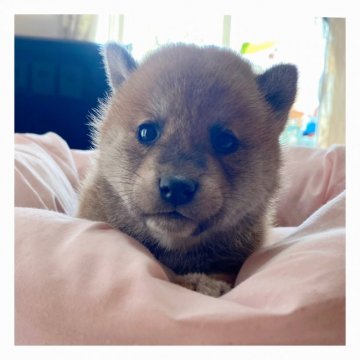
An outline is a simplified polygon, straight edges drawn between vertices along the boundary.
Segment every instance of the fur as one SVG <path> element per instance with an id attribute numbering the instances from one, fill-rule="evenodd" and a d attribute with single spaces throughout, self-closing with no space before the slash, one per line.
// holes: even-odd
<path id="1" fill-rule="evenodd" d="M 234 52 L 216 47 L 200 47 L 193 45 L 176 44 L 164 47 L 148 56 L 140 65 L 118 44 L 108 44 L 104 50 L 104 59 L 112 94 L 103 106 L 94 124 L 95 130 L 93 138 L 97 153 L 81 192 L 78 216 L 85 218 L 104 221 L 135 238 L 147 247 L 158 260 L 180 275 L 195 273 L 236 273 L 249 255 L 260 246 L 267 227 L 269 210 L 278 186 L 281 157 L 278 138 L 285 124 L 296 94 L 297 70 L 293 65 L 283 64 L 274 67 L 259 75 L 254 73 L 250 65 Z M 159 181 L 168 174 L 193 179 L 198 185 L 194 198 L 185 204 L 173 205 L 163 200 L 159 193 Z M 152 145 L 143 145 L 137 138 L 140 126 L 149 121 L 156 123 L 161 135 Z M 230 132 L 236 138 L 237 150 L 226 155 L 218 152 L 213 144 L 223 132 Z M 177 215 L 170 216 L 175 210 Z"/>

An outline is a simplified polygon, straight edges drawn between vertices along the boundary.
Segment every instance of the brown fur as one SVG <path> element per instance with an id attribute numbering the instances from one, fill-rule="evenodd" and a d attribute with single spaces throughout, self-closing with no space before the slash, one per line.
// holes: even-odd
<path id="1" fill-rule="evenodd" d="M 248 64 L 233 52 L 215 47 L 200 47 L 189 45 L 174 45 L 165 47 L 151 55 L 139 66 L 122 50 L 111 43 L 105 50 L 105 61 L 113 93 L 96 124 L 97 129 L 94 139 L 97 149 L 97 156 L 82 189 L 78 216 L 90 219 L 107 221 L 114 227 L 134 237 L 148 247 L 158 259 L 178 274 L 223 272 L 236 273 L 245 260 L 261 243 L 264 234 L 269 205 L 278 186 L 278 172 L 280 164 L 280 152 L 278 138 L 283 128 L 295 96 L 297 71 L 292 65 L 280 65 L 261 75 L 255 75 Z M 185 176 L 199 182 L 199 188 L 193 200 L 176 208 L 160 199 L 158 187 L 160 177 L 171 174 Z M 231 154 L 223 155 L 216 152 L 210 140 L 211 129 L 218 125 L 231 131 L 241 141 L 238 150 Z M 159 140 L 146 147 L 137 140 L 137 127 L 148 120 L 156 121 L 162 130 Z M 178 210 L 186 219 L 171 219 L 162 213 Z"/>

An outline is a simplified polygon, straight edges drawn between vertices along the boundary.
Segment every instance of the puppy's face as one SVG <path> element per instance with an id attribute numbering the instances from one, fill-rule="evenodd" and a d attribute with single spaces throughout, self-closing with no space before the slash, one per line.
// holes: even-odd
<path id="1" fill-rule="evenodd" d="M 118 201 L 129 213 L 128 227 L 131 233 L 137 232 L 153 239 L 161 246 L 170 249 L 188 248 L 217 233 L 225 232 L 235 227 L 244 216 L 264 209 L 277 184 L 277 172 L 279 164 L 278 137 L 287 118 L 287 114 L 295 96 L 296 80 L 296 70 L 290 65 L 279 66 L 256 78 L 248 64 L 244 62 L 234 53 L 212 47 L 204 48 L 181 45 L 167 47 L 147 58 L 139 68 L 132 58 L 120 48 L 112 44 L 106 48 L 108 77 L 113 89 L 113 94 L 104 119 L 99 128 L 98 140 L 101 174 L 111 186 L 117 197 L 104 201 Z"/>

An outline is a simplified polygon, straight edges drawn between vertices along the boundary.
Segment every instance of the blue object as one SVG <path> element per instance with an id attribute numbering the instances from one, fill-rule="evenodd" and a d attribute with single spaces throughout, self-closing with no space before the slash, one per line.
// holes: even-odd
<path id="1" fill-rule="evenodd" d="M 51 131 L 56 133 L 66 140 L 70 147 L 76 149 L 87 149 L 91 148 L 89 122 L 92 110 L 98 106 L 98 100 L 105 97 L 109 90 L 106 80 L 105 72 L 100 52 L 100 44 L 86 42 L 24 37 L 15 37 L 15 132 L 21 133 L 28 132 L 40 134 Z"/>
<path id="2" fill-rule="evenodd" d="M 315 135 L 316 131 L 316 121 L 315 123 L 314 118 L 311 118 L 309 122 L 307 124 L 306 128 L 303 132 L 303 135 L 306 136 Z"/>

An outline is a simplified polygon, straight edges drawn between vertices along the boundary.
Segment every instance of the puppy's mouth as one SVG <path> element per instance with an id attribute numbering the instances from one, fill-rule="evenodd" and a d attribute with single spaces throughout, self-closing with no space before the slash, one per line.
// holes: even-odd
<path id="1" fill-rule="evenodd" d="M 166 219 L 171 220 L 181 220 L 179 221 L 186 220 L 190 220 L 189 218 L 183 215 L 177 211 L 172 211 L 172 212 L 156 214 L 159 216 L 165 217 Z"/>
<path id="2" fill-rule="evenodd" d="M 150 232 L 165 248 L 172 249 L 187 249 L 192 246 L 199 243 L 201 239 L 200 235 L 212 226 L 208 221 L 200 222 L 190 218 L 177 211 L 168 212 L 149 214 L 145 214 L 144 219 L 145 223 Z"/>
<path id="3" fill-rule="evenodd" d="M 149 214 L 145 216 L 145 221 L 148 226 L 152 229 L 154 228 L 161 232 L 176 233 L 181 233 L 185 232 L 188 233 L 190 228 L 196 227 L 196 222 L 177 211 L 168 212 Z"/>
<path id="4" fill-rule="evenodd" d="M 178 211 L 172 211 L 170 212 L 166 212 L 150 214 L 145 215 L 145 222 L 148 228 L 152 231 L 156 233 L 167 234 L 171 236 L 180 237 L 184 237 L 195 236 L 199 234 L 199 223 L 195 220 L 188 217 L 184 215 Z"/>

